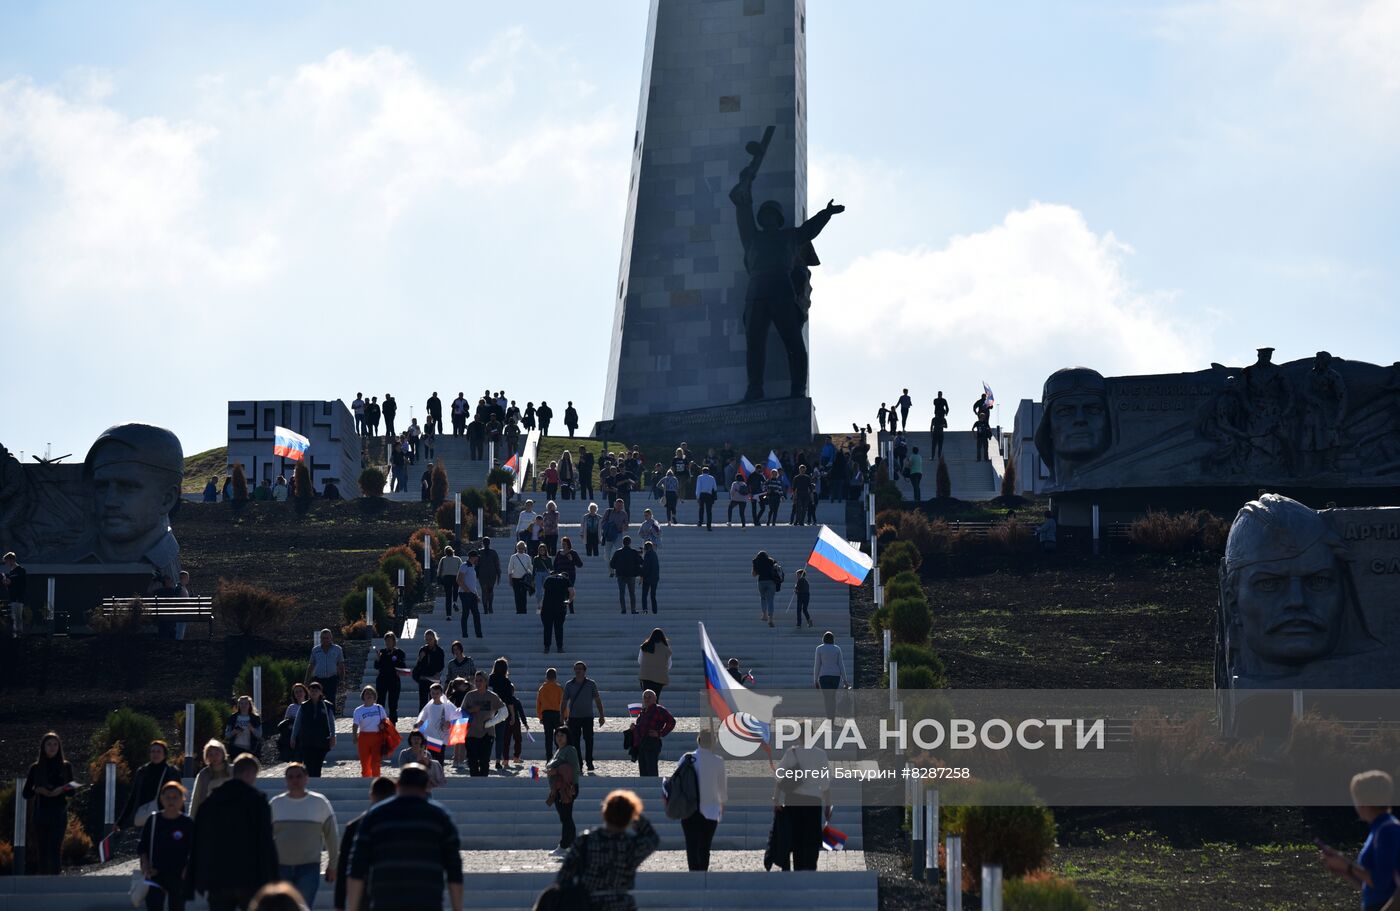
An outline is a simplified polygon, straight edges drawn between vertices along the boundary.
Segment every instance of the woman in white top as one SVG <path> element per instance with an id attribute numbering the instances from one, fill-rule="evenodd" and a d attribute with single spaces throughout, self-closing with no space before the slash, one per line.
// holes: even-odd
<path id="1" fill-rule="evenodd" d="M 661 526 L 656 520 L 651 509 L 644 509 L 644 519 L 639 528 L 639 533 L 643 543 L 651 542 L 655 548 L 659 549 L 662 533 Z"/>
<path id="2" fill-rule="evenodd" d="M 823 643 L 816 647 L 814 657 L 814 687 L 822 689 L 828 719 L 834 719 L 836 694 L 839 687 L 849 686 L 841 650 L 834 642 L 834 635 L 830 630 L 823 634 Z"/>
<path id="3" fill-rule="evenodd" d="M 523 540 L 522 535 L 530 531 L 538 515 L 534 509 L 534 500 L 527 500 L 519 514 L 515 531 L 518 539 Z"/>
<path id="4" fill-rule="evenodd" d="M 353 734 L 361 766 L 361 777 L 376 778 L 380 776 L 382 750 L 384 739 L 382 727 L 389 717 L 383 706 L 377 704 L 377 690 L 372 686 L 365 686 L 362 690 L 362 705 L 355 709 L 352 716 Z"/>
<path id="5" fill-rule="evenodd" d="M 444 697 L 444 689 L 441 683 L 434 682 L 429 689 L 429 702 L 425 704 L 416 719 L 415 727 L 445 745 L 449 738 L 451 723 L 461 715 L 460 710 Z"/>
<path id="6" fill-rule="evenodd" d="M 751 497 L 750 489 L 746 480 L 741 476 L 736 476 L 729 489 L 729 500 L 726 525 L 732 525 L 732 518 L 735 508 L 738 508 L 741 521 L 741 527 L 746 527 L 746 513 Z M 757 517 L 754 521 L 757 525 Z"/>
<path id="7" fill-rule="evenodd" d="M 533 561 L 528 552 L 524 541 L 518 541 L 515 550 L 508 561 L 507 573 L 514 596 L 516 614 L 527 614 L 527 597 L 534 570 Z"/>

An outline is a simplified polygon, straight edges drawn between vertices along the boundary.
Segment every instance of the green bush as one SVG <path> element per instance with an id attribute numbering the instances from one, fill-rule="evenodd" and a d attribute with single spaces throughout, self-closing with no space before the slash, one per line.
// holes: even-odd
<path id="1" fill-rule="evenodd" d="M 927 602 L 921 598 L 902 598 L 889 603 L 889 625 L 894 641 L 905 643 L 922 644 L 927 642 L 931 626 L 931 613 Z"/>
<path id="2" fill-rule="evenodd" d="M 393 584 L 397 584 L 399 570 L 403 568 L 405 579 L 405 591 L 409 593 L 416 591 L 423 571 L 421 564 L 421 551 L 417 554 L 407 545 L 399 545 L 385 551 L 380 558 L 378 566 L 379 572 L 385 575 Z"/>
<path id="3" fill-rule="evenodd" d="M 177 711 L 174 718 L 175 726 L 180 743 L 180 750 L 172 750 L 172 759 L 179 753 L 195 757 L 197 763 L 202 762 L 203 746 L 211 739 L 221 739 L 226 718 L 232 709 L 232 705 L 222 700 L 206 698 L 195 700 L 195 721 L 194 738 L 192 743 L 183 743 L 186 721 L 184 709 Z"/>
<path id="4" fill-rule="evenodd" d="M 480 488 L 466 488 L 461 493 L 464 515 L 469 513 L 473 518 L 474 523 L 477 508 L 482 509 L 484 517 L 488 522 L 499 517 L 499 493 Z"/>
<path id="5" fill-rule="evenodd" d="M 962 836 L 964 866 L 974 883 L 980 882 L 982 864 L 1002 864 L 1004 877 L 1009 880 L 1041 870 L 1048 864 L 1055 842 L 1055 822 L 1051 810 L 1036 803 L 1026 785 L 1016 782 L 984 781 L 975 783 L 971 789 L 972 802 L 967 805 L 948 806 L 944 813 L 944 832 Z"/>
<path id="6" fill-rule="evenodd" d="M 430 480 L 430 501 L 435 507 L 444 503 L 448 495 L 449 485 L 448 476 L 442 461 L 438 460 L 434 465 Z"/>
<path id="7" fill-rule="evenodd" d="M 165 734 L 156 718 L 136 711 L 127 706 L 122 706 L 109 714 L 104 722 L 92 734 L 89 745 L 89 755 L 97 755 L 103 753 L 116 744 L 121 743 L 120 754 L 132 771 L 147 762 L 149 745 L 152 740 L 164 739 Z"/>
<path id="8" fill-rule="evenodd" d="M 935 497 L 938 499 L 947 499 L 951 498 L 951 482 L 950 475 L 945 460 L 940 456 L 936 470 L 935 477 Z"/>
<path id="9" fill-rule="evenodd" d="M 916 573 L 906 570 L 895 575 L 886 581 L 884 587 L 884 598 L 886 602 L 901 598 L 916 597 L 924 597 L 923 587 Z"/>
<path id="10" fill-rule="evenodd" d="M 877 515 L 882 511 L 898 509 L 903 506 L 904 499 L 896 484 L 887 480 L 878 482 L 874 485 L 875 500 Z"/>
<path id="11" fill-rule="evenodd" d="M 1073 881 L 1042 871 L 1004 882 L 1003 905 L 1005 911 L 1093 911 L 1093 906 L 1078 890 Z"/>
<path id="12" fill-rule="evenodd" d="M 905 642 L 891 645 L 891 660 L 899 663 L 901 688 L 916 689 L 928 689 L 943 688 L 947 686 L 946 670 L 942 661 L 932 648 Z M 932 682 L 928 685 L 916 685 L 908 681 L 907 674 L 916 669 L 927 671 Z"/>
<path id="13" fill-rule="evenodd" d="M 444 548 L 451 543 L 451 536 L 444 528 L 429 528 L 425 526 L 414 531 L 408 540 L 407 546 L 414 556 L 415 560 L 421 565 L 425 536 L 430 537 L 430 560 L 434 567 L 443 554 Z"/>
<path id="14" fill-rule="evenodd" d="M 364 618 L 366 607 L 364 589 L 359 589 L 347 593 L 343 598 L 341 604 L 342 615 L 347 626 Z M 385 601 L 376 585 L 374 600 L 374 621 L 377 627 L 381 627 L 386 624 L 392 615 L 390 608 L 392 601 Z M 383 575 L 377 573 L 368 575 Z"/>
<path id="15" fill-rule="evenodd" d="M 367 497 L 383 497 L 385 482 L 385 475 L 383 471 L 377 468 L 370 467 L 363 470 L 358 477 L 358 485 L 361 495 Z"/>
<path id="16" fill-rule="evenodd" d="M 883 634 L 883 630 L 888 627 L 889 619 L 889 605 L 887 603 L 875 609 L 870 618 L 869 623 L 872 634 L 877 638 L 881 638 Z"/>
<path id="17" fill-rule="evenodd" d="M 499 506 L 500 490 L 508 485 L 512 484 L 514 480 L 514 476 L 503 468 L 493 468 L 488 473 L 486 481 L 489 490 L 493 490 Z"/>
<path id="18" fill-rule="evenodd" d="M 890 579 L 904 572 L 917 571 L 921 564 L 922 558 L 918 550 L 910 541 L 896 541 L 884 547 L 879 556 L 879 565 L 882 579 Z"/>
<path id="19" fill-rule="evenodd" d="M 946 687 L 946 679 L 939 679 L 929 667 L 915 666 L 906 669 L 902 662 L 899 666 L 898 682 L 901 692 L 908 690 L 927 690 L 940 689 Z"/>
<path id="20" fill-rule="evenodd" d="M 280 630 L 290 619 L 296 607 L 295 599 L 250 584 L 220 579 L 214 599 L 213 610 L 222 623 L 244 636 L 259 635 L 266 636 Z"/>
<path id="21" fill-rule="evenodd" d="M 234 699 L 242 695 L 252 695 L 253 666 L 262 666 L 263 700 L 263 714 L 276 718 L 283 707 L 291 701 L 291 686 L 304 679 L 308 662 L 292 659 L 275 659 L 267 655 L 259 655 L 247 658 L 234 679 L 232 695 Z"/>

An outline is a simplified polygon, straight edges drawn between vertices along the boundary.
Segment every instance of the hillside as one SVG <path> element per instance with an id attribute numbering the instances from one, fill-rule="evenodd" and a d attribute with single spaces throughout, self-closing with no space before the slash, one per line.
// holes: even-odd
<path id="1" fill-rule="evenodd" d="M 185 463 L 184 479 L 182 487 L 183 492 L 197 494 L 202 492 L 210 476 L 218 476 L 221 484 L 227 468 L 227 446 L 213 448 L 187 457 Z"/>

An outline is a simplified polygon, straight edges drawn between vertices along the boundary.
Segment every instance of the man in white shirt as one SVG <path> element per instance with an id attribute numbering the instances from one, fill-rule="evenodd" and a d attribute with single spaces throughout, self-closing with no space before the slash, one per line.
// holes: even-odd
<path id="1" fill-rule="evenodd" d="M 724 760 L 714 752 L 714 734 L 706 728 L 697 735 L 697 749 L 688 756 L 693 756 L 698 783 L 699 809 L 681 821 L 685 841 L 688 869 L 692 871 L 708 871 L 713 839 L 727 799 L 727 776 Z"/>
<path id="2" fill-rule="evenodd" d="M 696 477 L 695 486 L 696 496 L 699 508 L 697 527 L 703 526 L 712 531 L 713 511 L 713 506 L 717 498 L 717 483 L 708 465 L 702 469 L 700 476 Z"/>
<path id="3" fill-rule="evenodd" d="M 437 570 L 437 577 L 443 588 L 444 594 L 446 619 L 450 620 L 458 591 L 457 576 L 463 561 L 455 553 L 453 547 L 449 546 L 444 549 L 444 556 L 440 558 Z"/>
<path id="4" fill-rule="evenodd" d="M 364 423 L 365 400 L 363 398 L 362 393 L 357 392 L 356 396 L 352 403 L 352 410 L 355 422 L 357 433 L 363 434 L 365 430 Z"/>
<path id="5" fill-rule="evenodd" d="M 482 639 L 481 619 L 479 607 L 481 602 L 482 591 L 476 568 L 479 559 L 479 551 L 473 550 L 468 552 L 467 558 L 461 563 L 456 576 L 456 588 L 461 601 L 461 638 L 468 639 L 468 616 L 473 619 L 477 638 Z"/>
<path id="6" fill-rule="evenodd" d="M 277 850 L 280 879 L 294 884 L 308 904 L 313 906 L 322 874 L 320 858 L 323 850 L 331 857 L 324 871 L 324 880 L 333 884 L 335 877 L 335 861 L 339 848 L 339 830 L 334 812 L 329 802 L 322 794 L 307 789 L 308 777 L 306 768 L 298 761 L 289 764 L 285 772 L 286 791 L 272 798 L 270 805 L 274 839 Z"/>
<path id="7" fill-rule="evenodd" d="M 524 505 L 520 512 L 515 531 L 518 540 L 528 541 L 528 533 L 538 517 L 534 509 L 534 500 L 526 500 Z"/>

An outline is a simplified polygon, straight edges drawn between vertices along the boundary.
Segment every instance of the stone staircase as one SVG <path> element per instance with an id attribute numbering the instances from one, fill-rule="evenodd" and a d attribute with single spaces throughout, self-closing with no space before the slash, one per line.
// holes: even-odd
<path id="1" fill-rule="evenodd" d="M 516 614 L 509 586 L 497 586 L 494 614 L 482 616 L 484 639 L 462 639 L 458 616 L 447 622 L 440 597 L 431 612 L 419 614 L 416 638 L 400 643 L 412 660 L 427 628 L 436 630 L 445 646 L 460 638 L 479 669 L 489 670 L 494 658 L 506 657 L 528 717 L 533 717 L 535 691 L 549 666 L 567 680 L 574 659 L 583 659 L 600 688 L 608 720 L 595 734 L 596 773 L 584 775 L 576 817 L 580 830 L 596 825 L 598 800 L 618 786 L 638 791 L 661 838 L 661 849 L 640 868 L 635 894 L 641 909 L 821 908 L 830 911 L 872 911 L 879 905 L 876 873 L 865 869 L 860 808 L 840 808 L 833 822 L 848 835 L 847 851 L 823 853 L 816 873 L 765 874 L 761 859 L 772 818 L 766 765 L 755 775 L 752 761 L 730 762 L 731 801 L 717 830 L 710 873 L 687 872 L 680 824 L 664 817 L 659 778 L 642 779 L 621 746 L 630 703 L 640 701 L 636 651 L 654 626 L 665 628 L 675 655 L 670 681 L 660 700 L 678 717 L 678 727 L 664 743 L 661 770 L 665 776 L 683 752 L 694 748 L 694 734 L 701 726 L 703 677 L 698 621 L 703 621 L 721 660 L 736 656 L 745 670 L 753 669 L 759 691 L 811 688 L 813 651 L 825 629 L 833 630 L 851 668 L 854 658 L 847 587 L 814 574 L 810 609 L 815 626 L 798 628 L 787 606 L 795 571 L 803 565 L 817 535 L 816 527 L 723 527 L 723 499 L 716 508 L 722 522 L 711 531 L 693 527 L 698 508 L 692 500 L 680 504 L 680 525 L 664 527 L 660 551 L 659 615 L 620 614 L 616 586 L 601 558 L 586 558 L 576 584 L 576 610 L 565 623 L 565 653 L 543 653 L 541 624 L 531 601 L 525 615 Z M 545 802 L 545 783 L 531 778 L 531 765 L 544 766 L 544 738 L 534 723 L 535 742 L 525 737 L 522 766 L 475 780 L 447 765 L 447 782 L 433 794 L 457 819 L 462 840 L 469 908 L 529 909 L 559 864 L 548 852 L 557 844 L 560 823 Z M 134 859 L 104 867 L 100 876 L 0 879 L 0 905 L 38 909 L 122 908 Z M 367 781 L 361 779 L 346 720 L 340 722 L 343 735 L 314 788 L 330 798 L 342 826 L 367 807 Z M 765 549 L 787 569 L 788 580 L 777 600 L 777 626 L 762 623 L 750 561 L 757 550 Z M 408 732 L 418 708 L 416 686 L 406 680 L 400 699 L 400 731 Z M 260 786 L 270 795 L 282 790 L 282 767 L 265 768 Z M 576 523 L 587 505 L 576 500 L 559 503 L 565 523 Z M 646 496 L 633 494 L 634 527 L 648 504 L 660 515 L 665 511 Z M 314 907 L 331 908 L 329 887 L 323 887 Z M 577 539 L 577 526 L 565 524 L 560 533 Z M 373 672 L 367 661 L 362 678 L 372 682 Z M 834 521 L 836 504 L 821 504 Z M 347 696 L 347 705 L 356 704 L 356 685 Z"/>
<path id="2" fill-rule="evenodd" d="M 985 501 L 998 497 L 1003 469 L 1002 462 L 994 439 L 988 446 L 992 461 L 977 461 L 975 457 L 975 435 L 970 431 L 945 431 L 943 453 L 950 477 L 952 498 L 968 501 Z M 932 436 L 929 431 L 906 433 L 906 440 L 911 452 L 917 446 L 924 461 L 924 474 L 920 484 L 923 499 L 931 499 L 935 496 L 937 459 L 932 457 Z M 906 500 L 913 501 L 913 484 L 906 478 L 900 478 L 897 483 Z M 893 442 L 894 434 L 880 433 L 879 440 L 881 447 Z"/>
<path id="3" fill-rule="evenodd" d="M 486 459 L 474 460 L 470 458 L 470 450 L 466 436 L 451 436 L 450 425 L 447 435 L 437 435 L 434 448 L 435 457 L 442 460 L 449 479 L 449 489 L 454 491 L 470 486 L 483 486 L 490 466 Z M 417 501 L 421 499 L 420 480 L 422 472 L 428 463 L 424 452 L 424 458 L 408 468 L 407 488 L 403 491 L 384 494 L 386 498 L 395 501 Z"/>

